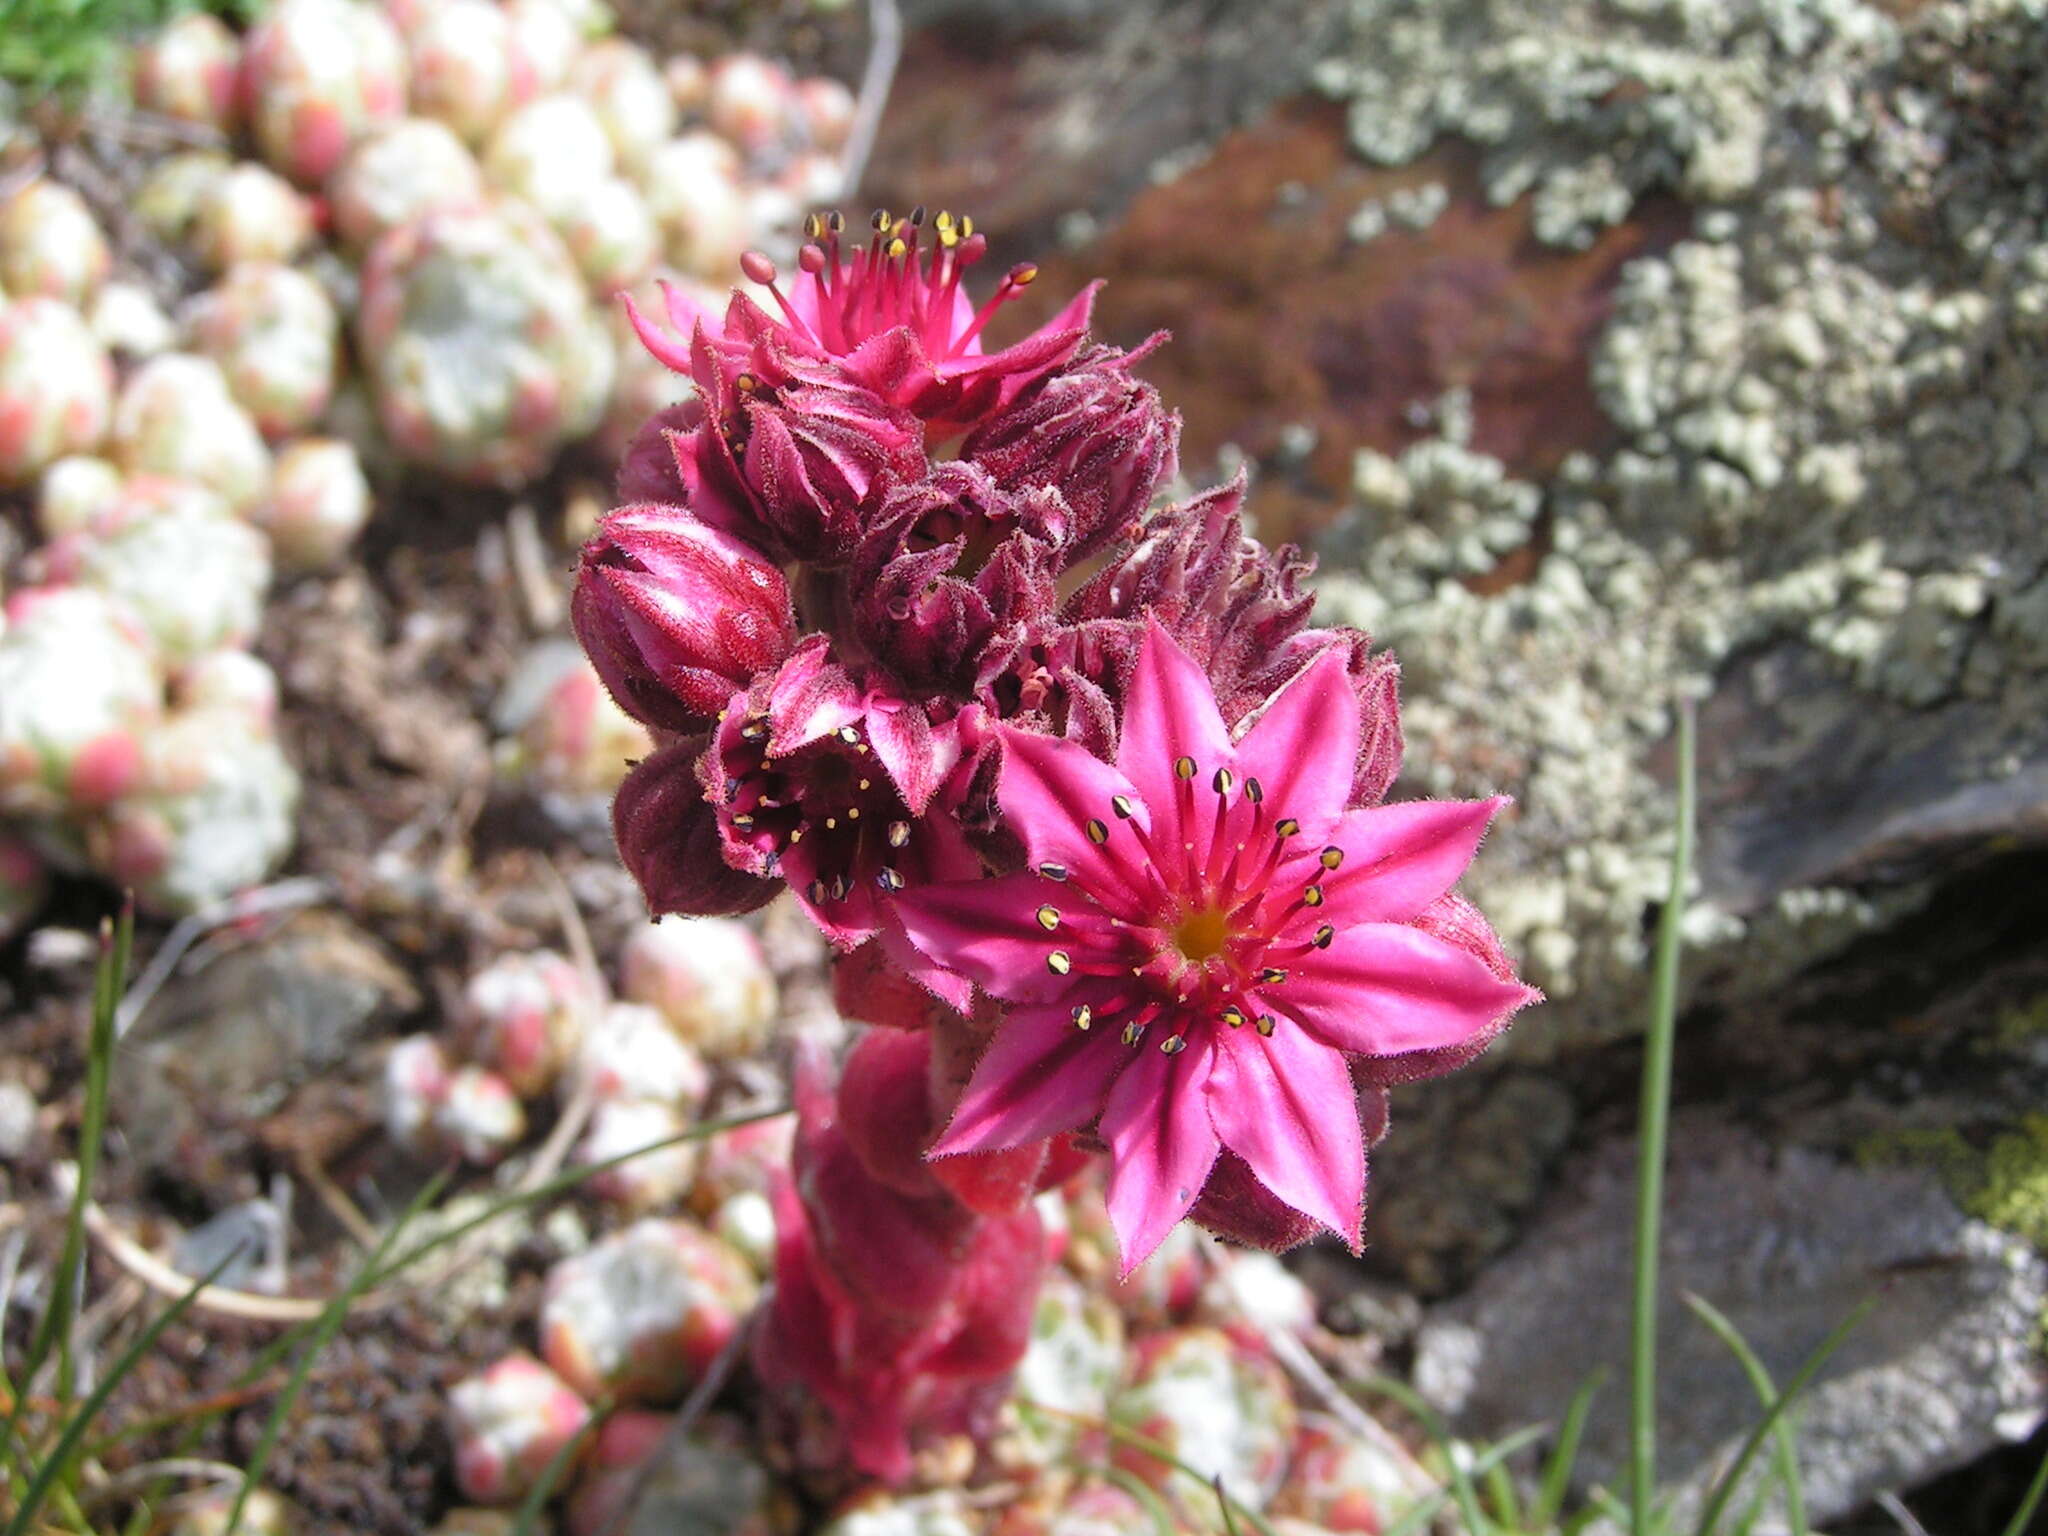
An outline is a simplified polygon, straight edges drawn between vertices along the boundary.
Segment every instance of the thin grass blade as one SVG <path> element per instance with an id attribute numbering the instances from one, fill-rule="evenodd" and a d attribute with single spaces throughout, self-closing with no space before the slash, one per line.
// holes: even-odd
<path id="1" fill-rule="evenodd" d="M 1770 1374 L 1732 1322 L 1702 1297 L 1689 1292 L 1683 1297 L 1688 1307 L 1714 1332 L 1740 1363 L 1764 1411 L 1770 1411 L 1778 1395 Z M 1773 1432 L 1773 1454 L 1779 1480 L 1785 1496 L 1787 1519 L 1793 1536 L 1809 1536 L 1798 1460 L 1795 1428 L 1789 1417 L 1782 1418 Z"/>
<path id="2" fill-rule="evenodd" d="M 1605 1379 L 1605 1371 L 1595 1373 L 1578 1389 L 1569 1405 L 1556 1442 L 1546 1466 L 1531 1514 L 1531 1523 L 1540 1530 L 1556 1522 L 1561 1515 L 1592 1404 Z"/>
<path id="3" fill-rule="evenodd" d="M 2048 1456 L 2044 1458 L 2012 1519 L 2005 1528 L 2003 1536 L 2028 1536 L 2035 1513 L 2048 1493 Z"/>

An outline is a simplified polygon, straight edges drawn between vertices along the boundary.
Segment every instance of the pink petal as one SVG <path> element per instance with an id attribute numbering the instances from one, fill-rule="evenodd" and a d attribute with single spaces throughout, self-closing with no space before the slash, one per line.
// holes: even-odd
<path id="1" fill-rule="evenodd" d="M 951 732 L 936 734 L 921 707 L 900 701 L 869 699 L 865 724 L 875 752 L 913 817 L 921 817 L 944 779 L 958 759 L 957 741 Z"/>
<path id="2" fill-rule="evenodd" d="M 1258 1179 L 1273 1195 L 1342 1236 L 1355 1253 L 1359 1249 L 1366 1173 L 1364 1146 L 1353 1085 L 1344 1055 L 1296 1028 L 1283 1028 L 1267 1039 L 1248 1029 L 1232 1030 L 1218 1045 L 1210 1109 L 1221 1140 L 1244 1159 Z"/>
<path id="3" fill-rule="evenodd" d="M 1124 1278 L 1148 1256 L 1194 1203 L 1222 1147 L 1211 1117 L 1208 1085 L 1216 1047 L 1206 1033 L 1177 1056 L 1168 1056 L 1149 1040 L 1136 1051 L 1111 1088 L 1100 1128 L 1113 1157 L 1108 1189 L 1108 1211 L 1119 1241 Z"/>
<path id="4" fill-rule="evenodd" d="M 1116 765 L 1150 807 L 1155 823 L 1167 836 L 1194 843 L 1198 856 L 1206 848 L 1220 800 L 1211 783 L 1219 769 L 1235 767 L 1236 757 L 1207 676 L 1155 620 L 1148 617 L 1146 634 L 1127 689 Z M 1184 758 L 1191 758 L 1196 768 L 1192 780 L 1178 779 L 1174 765 Z M 1183 818 L 1175 808 L 1188 804 L 1192 813 Z"/>
<path id="5" fill-rule="evenodd" d="M 1532 988 L 1496 976 L 1472 953 L 1407 925 L 1371 923 L 1341 931 L 1328 951 L 1312 951 L 1295 965 L 1289 980 L 1262 990 L 1263 1007 L 1291 1018 L 1340 1051 L 1368 1056 L 1386 1056 L 1450 1046 L 1486 1032 L 1500 1018 L 1538 997 Z"/>
<path id="6" fill-rule="evenodd" d="M 1114 1076 L 1129 1061 L 1129 1053 L 1106 1028 L 1083 1032 L 1073 1025 L 1070 1008 L 1026 1007 L 1011 1010 L 976 1068 L 947 1129 L 930 1151 L 933 1156 L 1011 1148 L 1084 1125 L 1097 1117 Z"/>
<path id="7" fill-rule="evenodd" d="M 768 748 L 772 754 L 788 753 L 862 718 L 861 696 L 843 667 L 829 660 L 830 640 L 820 633 L 803 639 L 778 670 L 769 692 L 768 706 L 773 733 Z"/>
<path id="8" fill-rule="evenodd" d="M 1092 969 L 1127 971 L 1128 963 L 1102 915 L 1074 901 L 1077 894 L 1067 886 L 1028 873 L 1009 876 L 912 887 L 895 898 L 893 905 L 911 943 L 941 966 L 967 978 L 996 997 L 1023 1003 L 1049 1003 L 1065 998 Z M 1050 933 L 1038 922 L 1039 909 L 1051 905 L 1059 915 L 1059 930 Z M 1047 962 L 1056 951 L 1067 955 L 1068 974 L 1055 973 Z"/>
<path id="9" fill-rule="evenodd" d="M 808 890 L 818 874 L 813 842 L 809 840 L 791 845 L 782 856 L 777 870 L 789 885 L 793 897 L 834 948 L 849 950 L 877 934 L 883 923 L 883 904 L 868 880 L 854 880 L 843 898 L 813 901 Z"/>
<path id="10" fill-rule="evenodd" d="M 1344 852 L 1341 868 L 1323 881 L 1325 896 L 1323 919 L 1341 925 L 1364 922 L 1405 922 L 1417 916 L 1448 891 L 1470 863 L 1492 819 L 1509 801 L 1505 796 L 1479 801 L 1416 801 L 1377 806 L 1349 813 L 1329 835 L 1329 842 Z"/>
<path id="11" fill-rule="evenodd" d="M 892 902 L 884 908 L 884 923 L 875 938 L 891 963 L 920 987 L 957 1012 L 967 1013 L 973 1006 L 973 988 L 969 982 L 939 965 L 915 946 L 905 933 L 901 917 Z"/>
<path id="12" fill-rule="evenodd" d="M 1325 650 L 1274 695 L 1236 747 L 1240 772 L 1259 779 L 1269 816 L 1295 818 L 1311 831 L 1342 813 L 1352 787 L 1359 731 L 1359 706 L 1349 682 L 1343 651 L 1335 646 Z"/>
<path id="13" fill-rule="evenodd" d="M 1149 832 L 1152 817 L 1133 785 L 1121 773 L 1075 744 L 1005 726 L 1001 731 L 1003 754 L 997 794 L 1007 822 L 1023 836 L 1032 867 L 1051 863 L 1068 871 L 1074 884 L 1126 920 L 1137 917 L 1144 908 L 1145 883 L 1133 878 L 1132 864 L 1143 861 L 1131 826 L 1118 816 L 1113 803 L 1119 794 L 1130 802 L 1134 826 Z M 1100 822 L 1108 836 L 1099 846 L 1086 834 L 1090 819 Z"/>

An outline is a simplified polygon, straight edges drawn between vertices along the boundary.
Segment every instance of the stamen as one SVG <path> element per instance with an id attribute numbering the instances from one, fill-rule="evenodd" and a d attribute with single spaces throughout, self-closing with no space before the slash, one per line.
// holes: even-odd
<path id="1" fill-rule="evenodd" d="M 826 899 L 827 889 L 822 879 L 814 878 L 806 888 L 806 894 L 813 905 L 822 905 Z"/>
<path id="2" fill-rule="evenodd" d="M 1320 885 L 1311 885 L 1302 892 L 1301 900 L 1307 907 L 1316 908 L 1324 904 L 1325 896 L 1323 889 Z"/>
<path id="3" fill-rule="evenodd" d="M 910 838 L 911 828 L 907 822 L 899 820 L 890 823 L 886 831 L 887 840 L 891 847 L 900 849 L 907 845 Z"/>
<path id="4" fill-rule="evenodd" d="M 1184 1035 L 1174 1034 L 1161 1043 L 1161 1053 L 1170 1057 L 1178 1054 L 1185 1049 L 1187 1043 Z"/>
<path id="5" fill-rule="evenodd" d="M 769 728 L 765 718 L 758 718 L 748 722 L 740 728 L 740 737 L 749 742 L 755 742 L 764 739 L 768 734 Z"/>
<path id="6" fill-rule="evenodd" d="M 1085 823 L 1085 830 L 1089 840 L 1099 846 L 1105 844 L 1108 839 L 1108 829 L 1105 823 L 1098 819 L 1091 819 Z"/>
<path id="7" fill-rule="evenodd" d="M 1320 863 L 1324 869 L 1333 871 L 1339 868 L 1343 861 L 1344 856 L 1342 848 L 1334 846 L 1324 847 L 1319 856 Z"/>
<path id="8" fill-rule="evenodd" d="M 1044 862 L 1039 867 L 1039 871 L 1042 876 L 1056 882 L 1065 882 L 1069 876 L 1069 872 L 1065 866 L 1054 862 Z"/>
<path id="9" fill-rule="evenodd" d="M 1242 1010 L 1235 1005 L 1228 1005 L 1221 1010 L 1220 1017 L 1225 1024 L 1232 1028 L 1241 1028 L 1246 1022 L 1246 1017 Z"/>
<path id="10" fill-rule="evenodd" d="M 750 831 L 755 824 L 755 819 L 752 814 L 743 813 L 732 816 L 732 825 L 740 831 Z"/>
<path id="11" fill-rule="evenodd" d="M 1086 1032 L 1091 1028 L 1093 1020 L 1093 1012 L 1089 1004 L 1076 1005 L 1071 1014 L 1073 1024 L 1079 1031 Z"/>
<path id="12" fill-rule="evenodd" d="M 1047 968 L 1053 974 L 1063 976 L 1069 974 L 1072 968 L 1071 956 L 1065 950 L 1054 950 L 1047 957 Z"/>
<path id="13" fill-rule="evenodd" d="M 1277 1022 L 1274 1016 L 1270 1014 L 1262 1014 L 1256 1019 L 1255 1028 L 1260 1036 L 1270 1038 L 1274 1034 Z"/>
<path id="14" fill-rule="evenodd" d="M 1258 779 L 1253 776 L 1247 776 L 1245 783 L 1245 794 L 1247 799 L 1255 805 L 1263 803 L 1263 789 Z"/>
<path id="15" fill-rule="evenodd" d="M 884 867 L 879 872 L 876 878 L 881 888 L 892 893 L 900 891 L 905 887 L 905 879 L 900 873 L 892 868 Z"/>
<path id="16" fill-rule="evenodd" d="M 1284 983 L 1288 977 L 1288 972 L 1284 969 L 1273 967 L 1264 967 L 1258 973 L 1258 979 L 1262 984 L 1273 985 Z"/>
<path id="17" fill-rule="evenodd" d="M 1212 786 L 1219 796 L 1227 796 L 1234 786 L 1235 780 L 1230 770 L 1226 768 L 1219 768 L 1213 777 Z"/>
<path id="18" fill-rule="evenodd" d="M 1291 837 L 1298 834 L 1300 830 L 1300 822 L 1291 817 L 1281 819 L 1275 826 L 1276 836 L 1283 839 Z"/>
<path id="19" fill-rule="evenodd" d="M 1122 1042 L 1125 1046 L 1135 1049 L 1141 1042 L 1145 1027 L 1142 1023 L 1134 1019 L 1126 1024 L 1121 1035 Z"/>
<path id="20" fill-rule="evenodd" d="M 1318 949 L 1328 949 L 1333 941 L 1335 930 L 1331 925 L 1325 924 L 1318 928 L 1312 940 L 1313 945 Z"/>
<path id="21" fill-rule="evenodd" d="M 840 728 L 837 734 L 842 742 L 849 745 L 856 744 L 860 739 L 860 735 L 857 729 L 851 725 L 847 725 Z"/>
<path id="22" fill-rule="evenodd" d="M 1194 759 L 1190 756 L 1181 756 L 1173 765 L 1176 776 L 1182 780 L 1192 780 L 1197 772 L 1197 766 Z"/>
<path id="23" fill-rule="evenodd" d="M 1035 914 L 1036 920 L 1043 929 L 1049 932 L 1056 930 L 1060 921 L 1060 911 L 1055 907 L 1048 904 L 1039 906 Z"/>
<path id="24" fill-rule="evenodd" d="M 1129 820 L 1134 816 L 1134 806 L 1129 797 L 1121 794 L 1112 795 L 1111 804 L 1115 813 L 1120 819 Z"/>

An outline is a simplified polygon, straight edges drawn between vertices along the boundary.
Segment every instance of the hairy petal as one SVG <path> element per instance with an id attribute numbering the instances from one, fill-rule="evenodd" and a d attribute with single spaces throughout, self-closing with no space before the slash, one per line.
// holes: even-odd
<path id="1" fill-rule="evenodd" d="M 1366 1170 L 1364 1148 L 1353 1084 L 1343 1054 L 1298 1030 L 1282 1029 L 1268 1039 L 1248 1030 L 1233 1031 L 1218 1045 L 1210 1110 L 1222 1141 L 1241 1156 L 1261 1183 L 1282 1201 L 1342 1236 L 1355 1253 L 1360 1247 Z"/>
<path id="2" fill-rule="evenodd" d="M 1480 801 L 1408 801 L 1349 812 L 1329 836 L 1330 844 L 1343 851 L 1341 868 L 1324 882 L 1327 920 L 1343 924 L 1366 922 L 1408 922 L 1449 891 L 1471 862 L 1491 821 L 1509 802 L 1504 795 Z"/>
<path id="3" fill-rule="evenodd" d="M 1352 785 L 1359 728 L 1359 705 L 1349 683 L 1343 656 L 1334 649 L 1324 651 L 1274 695 L 1237 746 L 1239 770 L 1260 780 L 1266 799 L 1279 814 L 1291 816 L 1312 827 L 1341 814 Z"/>
<path id="4" fill-rule="evenodd" d="M 1015 1147 L 1087 1124 L 1097 1117 L 1110 1084 L 1128 1058 L 1116 1042 L 1099 1032 L 1076 1029 L 1069 1007 L 1048 1006 L 1012 1008 L 977 1066 L 945 1132 L 931 1149 L 934 1156 Z"/>
<path id="5" fill-rule="evenodd" d="M 1022 836 L 1033 868 L 1050 862 L 1069 871 L 1075 884 L 1120 916 L 1132 917 L 1142 908 L 1144 887 L 1132 879 L 1125 860 L 1107 840 L 1099 845 L 1088 836 L 1088 821 L 1097 820 L 1113 836 L 1127 839 L 1131 833 L 1119 827 L 1113 804 L 1119 794 L 1130 800 L 1133 823 L 1149 832 L 1152 818 L 1136 788 L 1122 773 L 1075 744 L 1005 726 L 1000 733 L 1004 753 L 996 792 L 1008 824 Z"/>
<path id="6" fill-rule="evenodd" d="M 1470 952 L 1406 924 L 1362 924 L 1339 933 L 1330 948 L 1297 968 L 1288 982 L 1264 990 L 1262 1005 L 1295 1020 L 1323 1041 L 1343 1051 L 1368 1056 L 1386 1056 L 1453 1046 L 1490 1030 L 1495 1022 L 1539 996 L 1532 988 L 1498 977 Z"/>
<path id="7" fill-rule="evenodd" d="M 963 976 L 995 996 L 1022 1003 L 1050 1003 L 1073 991 L 1075 978 L 1051 971 L 1046 958 L 1056 949 L 1068 953 L 1072 971 L 1085 975 L 1091 965 L 1116 966 L 1123 953 L 1102 915 L 1076 903 L 1066 887 L 1031 872 L 1003 877 L 914 887 L 897 896 L 894 905 L 912 944 L 940 965 Z M 1056 937 L 1041 925 L 1038 914 L 1046 906 L 1056 909 L 1061 925 Z"/>
<path id="8" fill-rule="evenodd" d="M 1209 1085 L 1215 1045 L 1207 1038 L 1190 1041 L 1187 1050 L 1173 1057 L 1151 1047 L 1137 1050 L 1110 1090 L 1100 1129 L 1112 1152 L 1107 1206 L 1121 1251 L 1121 1274 L 1126 1278 L 1194 1204 L 1222 1147 L 1211 1116 Z"/>
<path id="9" fill-rule="evenodd" d="M 1236 759 L 1210 683 L 1197 663 L 1150 617 L 1126 696 L 1116 765 L 1151 808 L 1155 822 L 1162 822 L 1185 839 L 1204 845 L 1212 830 L 1219 798 L 1208 790 L 1211 777 L 1220 769 L 1233 766 Z M 1184 758 L 1193 759 L 1196 777 L 1192 783 L 1178 779 L 1175 764 Z M 1174 814 L 1184 801 L 1191 811 L 1185 819 Z"/>

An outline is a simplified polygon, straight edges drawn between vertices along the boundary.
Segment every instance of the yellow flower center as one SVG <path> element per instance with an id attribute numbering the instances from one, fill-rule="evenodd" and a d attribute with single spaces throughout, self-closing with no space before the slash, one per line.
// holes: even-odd
<path id="1" fill-rule="evenodd" d="M 1174 930 L 1174 944 L 1188 961 L 1199 964 L 1222 952 L 1229 937 L 1227 914 L 1223 909 L 1210 908 L 1194 912 L 1183 919 Z"/>

